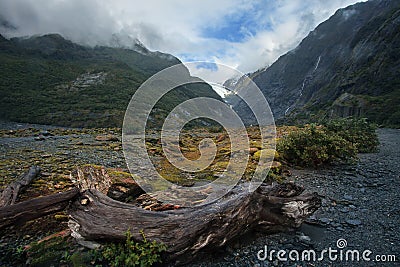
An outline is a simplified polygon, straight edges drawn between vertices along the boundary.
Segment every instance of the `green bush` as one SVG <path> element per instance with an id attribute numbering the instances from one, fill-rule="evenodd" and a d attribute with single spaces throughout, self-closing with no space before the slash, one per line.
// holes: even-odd
<path id="1" fill-rule="evenodd" d="M 376 128 L 377 128 L 375 124 L 368 123 L 366 119 L 346 118 L 344 119 L 338 119 L 334 120 L 324 123 L 327 130 L 339 136 L 352 143 L 355 147 L 359 153 L 367 153 L 376 152 L 379 143 L 378 138 L 376 132 Z"/>
<path id="2" fill-rule="evenodd" d="M 164 244 L 158 243 L 155 241 L 148 241 L 145 237 L 144 233 L 142 231 L 143 242 L 138 243 L 132 240 L 132 236 L 130 231 L 128 230 L 126 234 L 126 243 L 112 243 L 105 245 L 101 252 L 101 256 L 113 267 L 124 266 L 128 267 L 131 266 L 139 266 L 143 267 L 147 266 L 151 266 L 155 263 L 161 262 L 161 253 L 166 250 L 166 246 Z"/>
<path id="3" fill-rule="evenodd" d="M 288 162 L 300 166 L 310 166 L 317 167 L 323 165 L 330 164 L 334 162 L 350 162 L 355 160 L 357 156 L 357 151 L 353 144 L 339 135 L 327 130 L 325 127 L 319 127 L 312 125 L 304 128 L 300 128 L 297 130 L 290 133 L 278 141 L 277 145 L 277 149 L 282 158 Z"/>

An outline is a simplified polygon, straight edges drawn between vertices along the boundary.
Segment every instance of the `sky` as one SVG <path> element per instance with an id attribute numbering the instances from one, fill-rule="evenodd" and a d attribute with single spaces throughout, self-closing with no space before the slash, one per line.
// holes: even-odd
<path id="1" fill-rule="evenodd" d="M 355 0 L 196 0 L 115 0 L 111 1 L 105 0 L 0 0 L 0 33 L 8 37 L 50 33 L 59 33 L 66 38 L 85 45 L 112 45 L 112 36 L 119 36 L 123 44 L 128 45 L 138 38 L 148 49 L 172 54 L 182 61 L 206 61 L 227 65 L 244 73 L 248 73 L 270 65 L 281 55 L 296 47 L 303 38 L 320 23 L 329 18 L 338 9 L 359 2 Z M 218 68 L 207 65 L 191 70 L 194 74 L 203 78 L 209 75 L 219 75 L 221 80 L 226 79 L 228 74 L 218 73 Z"/>

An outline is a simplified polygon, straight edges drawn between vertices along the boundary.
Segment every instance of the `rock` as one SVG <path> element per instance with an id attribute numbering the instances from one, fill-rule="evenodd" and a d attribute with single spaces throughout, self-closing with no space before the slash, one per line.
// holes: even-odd
<path id="1" fill-rule="evenodd" d="M 39 135 L 35 137 L 34 140 L 37 141 L 42 141 L 46 139 L 43 135 Z"/>
<path id="2" fill-rule="evenodd" d="M 314 213 L 313 215 L 309 216 L 309 218 L 307 219 L 314 221 L 318 219 L 316 217 Z"/>
<path id="3" fill-rule="evenodd" d="M 51 176 L 51 173 L 47 172 L 41 172 L 40 176 L 41 175 L 43 177 L 47 177 Z"/>
<path id="4" fill-rule="evenodd" d="M 353 197 L 351 195 L 345 194 L 343 198 L 346 200 L 352 201 L 353 199 Z"/>
<path id="5" fill-rule="evenodd" d="M 320 218 L 319 220 L 321 223 L 328 224 L 330 223 L 330 219 L 323 217 L 325 218 Z"/>
<path id="6" fill-rule="evenodd" d="M 258 148 L 260 150 L 263 148 L 262 145 L 261 141 L 255 140 L 250 140 L 250 147 Z"/>
<path id="7" fill-rule="evenodd" d="M 119 141 L 119 139 L 116 135 L 108 134 L 106 135 L 100 135 L 96 136 L 95 140 L 98 141 Z"/>
<path id="8" fill-rule="evenodd" d="M 362 221 L 361 223 L 361 220 L 357 219 L 347 219 L 346 222 L 348 224 L 351 226 L 357 226 L 361 225 Z"/>
<path id="9" fill-rule="evenodd" d="M 302 233 L 298 236 L 299 241 L 304 243 L 309 244 L 311 242 L 311 238 L 309 236 L 305 235 Z"/>
<path id="10" fill-rule="evenodd" d="M 217 138 L 217 142 L 221 142 L 221 141 L 225 140 L 226 136 L 225 134 L 220 134 Z"/>
<path id="11" fill-rule="evenodd" d="M 259 149 L 254 147 L 250 147 L 252 148 L 249 148 L 249 153 L 252 155 L 258 151 Z"/>
<path id="12" fill-rule="evenodd" d="M 343 213 L 348 213 L 349 212 L 349 208 L 345 207 L 339 210 L 339 211 Z"/>
<path id="13" fill-rule="evenodd" d="M 357 182 L 356 184 L 357 185 L 355 186 L 360 188 L 364 186 L 360 183 L 358 182 Z"/>
<path id="14" fill-rule="evenodd" d="M 46 137 L 50 136 L 54 136 L 54 135 L 46 130 L 39 133 L 41 134 L 38 134 Z"/>
<path id="15" fill-rule="evenodd" d="M 93 241 L 88 241 L 80 239 L 77 239 L 78 244 L 80 244 L 82 246 L 92 250 L 100 248 L 102 246 L 98 243 Z"/>
<path id="16" fill-rule="evenodd" d="M 278 172 L 282 166 L 282 165 L 281 163 L 277 161 L 273 161 L 270 168 L 272 168 L 270 169 Z"/>

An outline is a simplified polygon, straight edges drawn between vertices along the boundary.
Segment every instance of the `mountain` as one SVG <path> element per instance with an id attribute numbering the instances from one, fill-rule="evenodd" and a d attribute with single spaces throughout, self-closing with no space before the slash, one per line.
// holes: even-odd
<path id="1" fill-rule="evenodd" d="M 74 43 L 57 34 L 48 34 L 41 36 L 34 36 L 26 38 L 13 38 L 9 40 L 0 35 L 0 119 L 23 122 L 80 127 L 106 127 L 121 126 L 126 107 L 137 88 L 148 78 L 163 69 L 182 62 L 171 55 L 150 51 L 135 39 L 132 49 L 121 47 L 108 47 L 100 46 L 92 48 Z M 165 95 L 156 106 L 157 112 L 151 113 L 159 119 L 152 120 L 153 124 L 159 124 L 161 119 L 160 114 L 164 116 L 174 107 L 185 100 L 200 96 L 216 98 L 222 100 L 207 83 L 199 83 L 180 87 Z M 185 75 L 190 75 L 188 71 Z"/>
<path id="2" fill-rule="evenodd" d="M 260 88 L 269 102 L 276 119 L 288 122 L 302 122 L 332 117 L 362 116 L 384 125 L 393 126 L 400 125 L 400 1 L 394 0 L 370 0 L 341 9 L 311 32 L 295 49 L 282 56 L 273 64 L 269 67 L 248 75 Z M 240 101 L 234 108 L 240 113 L 244 113 L 248 123 L 255 123 L 244 103 Z M 235 90 L 242 90 L 243 86 L 240 79 L 235 86 Z"/>

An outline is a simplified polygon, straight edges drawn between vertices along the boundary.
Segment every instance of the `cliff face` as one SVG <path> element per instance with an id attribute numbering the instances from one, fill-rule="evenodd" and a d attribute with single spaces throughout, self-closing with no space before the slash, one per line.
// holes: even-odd
<path id="1" fill-rule="evenodd" d="M 287 120 L 309 120 L 316 117 L 355 115 L 367 116 L 372 120 L 389 125 L 400 125 L 400 112 L 397 108 L 400 104 L 400 2 L 393 0 L 373 0 L 367 2 L 359 3 L 337 11 L 331 18 L 321 24 L 304 39 L 297 48 L 280 57 L 275 63 L 268 68 L 249 75 L 264 93 L 270 104 L 276 119 Z M 345 94 L 353 95 L 360 103 L 346 112 L 339 111 L 338 102 Z M 235 106 L 238 111 L 248 112 L 242 102 Z M 358 109 L 357 105 L 364 106 Z"/>

